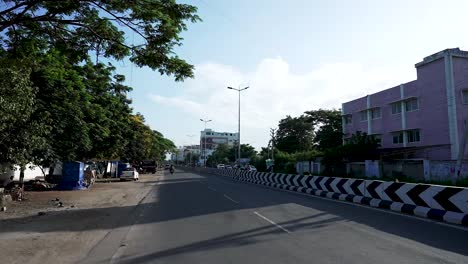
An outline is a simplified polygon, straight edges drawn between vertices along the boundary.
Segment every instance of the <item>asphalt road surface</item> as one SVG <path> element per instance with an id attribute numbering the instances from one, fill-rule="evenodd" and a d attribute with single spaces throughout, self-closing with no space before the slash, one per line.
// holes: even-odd
<path id="1" fill-rule="evenodd" d="M 167 173 L 132 212 L 125 225 L 115 229 L 96 246 L 83 263 L 169 263 L 173 264 L 212 263 L 309 263 L 360 263 L 412 263 L 468 263 L 468 229 L 419 218 L 402 215 L 383 210 L 360 206 L 348 203 L 274 190 L 259 186 L 242 183 L 212 175 L 201 175 L 177 171 L 172 175 Z"/>

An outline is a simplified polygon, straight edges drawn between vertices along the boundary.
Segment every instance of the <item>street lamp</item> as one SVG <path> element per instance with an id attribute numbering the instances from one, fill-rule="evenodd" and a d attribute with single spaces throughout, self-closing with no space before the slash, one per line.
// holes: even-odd
<path id="1" fill-rule="evenodd" d="M 226 87 L 229 89 L 233 90 L 238 91 L 238 164 L 240 170 L 241 162 L 241 150 L 240 133 L 240 92 L 249 88 L 249 86 L 246 87 L 241 89 L 240 88 Z"/>
<path id="2" fill-rule="evenodd" d="M 203 154 L 204 160 L 203 158 L 204 162 L 204 167 L 206 167 L 206 157 L 207 159 L 206 154 L 206 127 L 207 123 L 213 121 L 211 120 L 207 120 L 201 119 L 199 120 L 205 123 L 205 127 L 204 134 L 205 132 L 204 139 Z"/>
<path id="3" fill-rule="evenodd" d="M 191 144 L 193 143 L 188 143 L 190 144 L 189 151 L 190 152 L 189 165 L 192 166 L 192 148 Z M 196 135 L 188 135 L 186 136 L 191 138 L 191 139 Z M 189 141 L 192 142 L 192 140 Z"/>

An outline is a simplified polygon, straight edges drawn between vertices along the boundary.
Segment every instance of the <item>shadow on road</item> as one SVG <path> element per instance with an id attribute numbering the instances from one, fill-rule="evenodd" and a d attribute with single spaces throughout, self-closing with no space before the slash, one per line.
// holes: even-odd
<path id="1" fill-rule="evenodd" d="M 182 246 L 169 249 L 141 256 L 124 258 L 118 263 L 148 263 L 163 258 L 175 255 L 184 254 L 192 252 L 196 252 L 240 246 L 244 246 L 265 241 L 269 239 L 266 235 L 277 234 L 284 234 L 284 232 L 274 226 L 269 225 L 264 227 L 254 228 L 249 230 L 226 235 L 211 239 L 199 241 Z M 325 225 L 341 219 L 338 217 L 334 217 L 329 219 L 305 224 L 300 222 L 310 220 L 326 214 L 320 214 L 279 223 L 284 226 L 294 226 L 293 232 L 296 229 L 301 229 L 305 227 L 310 229 L 315 228 L 320 228 Z"/>
<path id="2" fill-rule="evenodd" d="M 278 223 L 292 231 L 299 231 L 311 228 L 322 228 L 337 222 L 356 222 L 384 232 L 419 242 L 434 247 L 468 256 L 468 232 L 431 223 L 347 204 L 319 199 L 268 189 L 263 187 L 240 183 L 228 179 L 211 176 L 206 177 L 179 172 L 173 177 L 167 175 L 163 180 L 158 181 L 155 191 L 158 200 L 150 202 L 146 201 L 136 206 L 131 206 L 87 209 L 76 209 L 48 213 L 47 215 L 12 219 L 0 221 L 0 235 L 12 232 L 49 232 L 66 231 L 79 232 L 85 230 L 96 230 L 105 229 L 109 230 L 134 224 L 132 217 L 124 217 L 135 215 L 137 211 L 142 212 L 157 212 L 138 219 L 138 224 L 156 223 L 237 210 L 258 208 L 288 204 L 295 204 L 321 211 L 322 213 L 306 217 Z M 137 263 L 158 258 L 192 251 L 205 250 L 236 245 L 243 245 L 259 241 L 263 235 L 282 231 L 272 226 L 268 226 L 218 237 L 214 239 L 205 240 L 140 257 L 127 260 L 127 263 Z M 215 181 L 219 184 L 229 184 L 233 188 L 241 190 L 244 194 L 249 196 L 249 203 L 240 203 L 235 205 L 219 198 L 220 194 L 208 190 L 206 184 L 209 177 L 211 182 Z M 94 218 L 104 218 L 110 221 L 90 221 Z M 316 218 L 326 215 L 330 216 L 326 220 Z M 32 221 L 36 224 L 23 224 Z"/>

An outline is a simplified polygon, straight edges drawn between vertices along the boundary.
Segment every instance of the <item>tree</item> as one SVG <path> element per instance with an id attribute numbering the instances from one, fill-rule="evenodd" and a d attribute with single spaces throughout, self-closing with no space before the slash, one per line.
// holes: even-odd
<path id="1" fill-rule="evenodd" d="M 275 142 L 275 146 L 278 150 L 290 153 L 305 151 L 313 149 L 314 132 L 312 124 L 306 116 L 295 117 L 287 116 L 287 117 L 279 121 L 278 129 L 276 133 Z"/>
<path id="2" fill-rule="evenodd" d="M 224 163 L 228 163 L 233 161 L 233 159 L 231 153 L 233 149 L 234 148 L 226 144 L 219 144 L 213 152 L 208 158 L 207 161 L 207 165 L 210 166 L 216 166 L 217 164 Z"/>
<path id="3" fill-rule="evenodd" d="M 187 29 L 187 22 L 195 23 L 201 19 L 196 15 L 197 7 L 185 4 L 177 4 L 175 0 L 138 0 L 134 1 L 122 0 L 84 0 L 80 1 L 72 0 L 55 1 L 43 0 L 29 0 L 25 1 L 11 0 L 3 0 L 3 7 L 0 11 L 0 31 L 2 35 L 0 42 L 4 49 L 14 50 L 17 56 L 28 52 L 24 47 L 34 47 L 43 50 L 59 47 L 68 57 L 71 63 L 78 63 L 86 59 L 91 51 L 96 57 L 97 62 L 100 56 L 120 60 L 129 56 L 131 61 L 139 66 L 147 66 L 154 70 L 158 70 L 161 74 L 174 75 L 177 82 L 193 75 L 193 66 L 176 56 L 173 51 L 174 47 L 181 45 L 180 33 Z M 136 36 L 136 43 L 127 40 L 135 38 L 129 36 Z"/>
<path id="4" fill-rule="evenodd" d="M 257 152 L 254 147 L 249 144 L 241 144 L 241 158 L 245 158 L 252 159 L 256 158 Z M 233 147 L 230 153 L 230 157 L 235 157 L 233 153 L 237 153 L 238 149 Z"/>
<path id="5" fill-rule="evenodd" d="M 132 134 L 127 145 L 126 146 L 122 158 L 132 163 L 136 163 L 145 160 L 164 160 L 167 153 L 174 152 L 176 148 L 173 142 L 165 138 L 160 132 L 153 130 L 147 125 L 144 123 L 145 119 L 141 114 L 137 113 L 138 114 L 130 116 Z"/>
<path id="6" fill-rule="evenodd" d="M 127 95 L 131 88 L 123 84 L 125 77 L 115 73 L 115 68 L 110 64 L 99 63 L 99 57 L 121 60 L 127 57 L 138 66 L 147 66 L 164 74 L 175 76 L 176 82 L 193 76 L 193 67 L 173 54 L 173 48 L 181 44 L 180 33 L 185 30 L 187 21 L 197 22 L 196 7 L 176 3 L 172 0 L 111 1 L 101 0 L 68 0 L 60 1 L 38 0 L 5 0 L 0 11 L 0 44 L 0 76 L 4 81 L 0 86 L 0 161 L 20 165 L 23 171 L 26 163 L 44 164 L 57 160 L 101 160 L 127 157 L 131 159 L 163 159 L 166 153 L 175 148 L 174 144 L 160 133 L 146 125 L 142 116 L 135 119 L 130 106 L 131 102 Z M 129 33 L 136 35 L 138 44 L 128 43 Z M 96 64 L 90 59 L 92 54 L 96 55 Z"/>
<path id="7" fill-rule="evenodd" d="M 342 122 L 341 111 L 333 109 L 332 110 L 322 109 L 305 112 L 306 118 L 311 123 L 314 128 L 315 134 L 313 142 L 318 146 L 319 150 L 324 150 L 342 145 Z"/>
<path id="8" fill-rule="evenodd" d="M 51 160 L 81 160 L 90 149 L 92 143 L 89 137 L 90 124 L 85 122 L 86 108 L 89 103 L 90 97 L 86 90 L 83 78 L 80 75 L 67 61 L 66 57 L 53 50 L 38 59 L 39 65 L 33 68 L 30 78 L 34 85 L 38 88 L 38 92 L 35 97 L 35 110 L 32 114 L 33 119 L 38 119 L 45 116 L 44 124 L 51 128 L 48 135 L 49 141 L 49 149 Z"/>
<path id="9" fill-rule="evenodd" d="M 32 116 L 36 108 L 35 101 L 35 96 L 37 92 L 29 79 L 29 74 L 26 70 L 3 64 L 0 70 L 0 80 L 1 78 L 0 88 L 0 161 L 14 165 L 20 165 L 20 183 L 22 186 L 24 175 L 24 171 L 27 164 L 32 161 L 41 162 L 43 157 L 40 150 L 44 148 L 47 143 L 46 140 L 47 127 L 41 121 L 32 119 Z"/>
<path id="10" fill-rule="evenodd" d="M 328 149 L 324 152 L 324 156 L 322 162 L 325 166 L 325 170 L 327 173 L 331 173 L 335 170 L 341 168 L 343 171 L 344 163 L 347 162 L 352 162 L 368 160 L 375 160 L 379 158 L 377 150 L 380 144 L 378 140 L 373 137 L 359 131 L 352 135 L 347 144 L 339 146 L 334 148 Z"/>

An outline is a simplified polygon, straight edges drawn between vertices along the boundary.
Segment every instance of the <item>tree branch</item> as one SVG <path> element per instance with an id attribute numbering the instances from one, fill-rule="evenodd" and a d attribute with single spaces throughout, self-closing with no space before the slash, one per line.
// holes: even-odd
<path id="1" fill-rule="evenodd" d="M 109 14 L 113 17 L 118 21 L 120 22 L 142 37 L 143 39 L 147 40 L 147 37 L 140 32 L 132 26 L 131 26 L 129 22 L 127 21 L 124 22 L 122 19 L 123 17 L 116 16 L 116 15 L 104 7 L 100 5 L 93 1 L 89 1 L 97 7 Z"/>
<path id="2" fill-rule="evenodd" d="M 32 5 L 34 4 L 34 2 L 31 4 L 32 3 L 27 1 L 25 1 L 21 3 L 8 9 L 1 11 L 0 10 L 0 15 L 4 15 L 14 10 L 26 5 L 30 4 Z"/>

